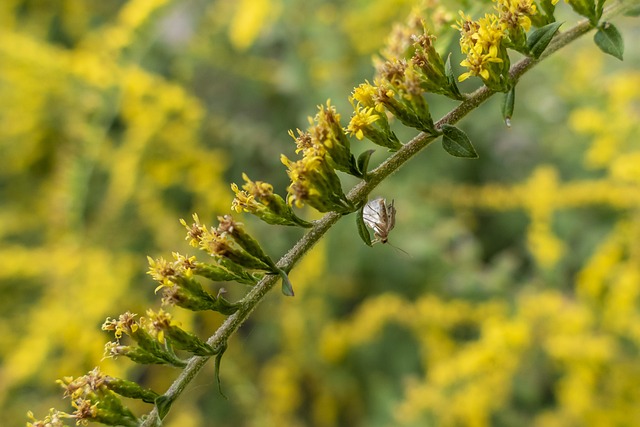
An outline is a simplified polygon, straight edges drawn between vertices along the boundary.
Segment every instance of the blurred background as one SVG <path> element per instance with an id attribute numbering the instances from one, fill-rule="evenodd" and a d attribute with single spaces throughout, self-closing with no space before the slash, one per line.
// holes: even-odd
<path id="1" fill-rule="evenodd" d="M 497 96 L 459 123 L 476 145 L 480 160 L 455 159 L 434 143 L 371 194 L 395 200 L 398 222 L 389 240 L 409 255 L 384 244 L 368 248 L 359 240 L 353 216 L 343 218 L 290 275 L 297 293 L 292 299 L 273 291 L 231 341 L 220 371 L 225 398 L 218 393 L 212 366 L 207 366 L 176 403 L 166 421 L 166 426 L 627 426 L 640 424 L 640 59 L 638 21 L 624 17 L 615 21 L 627 42 L 624 63 L 599 52 L 588 35 L 529 72 L 519 83 L 512 129 L 503 125 Z M 438 44 L 442 51 L 457 50 L 457 34 L 450 28 L 460 8 L 477 15 L 490 11 L 490 2 L 395 0 L 352 1 L 288 0 L 141 0 L 97 2 L 85 0 L 2 0 L 0 12 L 0 426 L 24 425 L 27 409 L 42 418 L 50 407 L 71 410 L 54 379 L 82 375 L 98 364 L 107 374 L 134 379 L 162 393 L 179 372 L 167 367 L 142 368 L 126 360 L 102 360 L 104 344 L 112 338 L 99 329 L 105 318 L 128 310 L 139 314 L 160 304 L 147 270 L 146 255 L 170 257 L 171 252 L 191 253 L 178 220 L 197 212 L 205 224 L 230 211 L 230 182 L 242 183 L 241 174 L 271 183 L 283 195 L 288 181 L 279 153 L 293 158 L 295 146 L 286 131 L 307 126 L 307 118 L 330 97 L 347 124 L 351 112 L 347 99 L 353 88 L 373 75 L 372 61 L 395 25 L 404 24 L 412 11 L 441 24 Z M 302 231 L 268 226 L 244 214 L 240 219 L 276 259 L 301 236 Z M 224 319 L 216 313 L 192 315 L 176 308 L 171 312 L 187 327 L 206 339 Z M 456 103 L 429 95 L 432 112 L 437 119 Z M 567 29 L 578 17 L 562 2 L 557 13 Z M 230 300 L 242 297 L 247 288 L 225 283 Z M 353 141 L 355 155 L 374 146 L 366 142 Z M 371 162 L 376 165 L 389 154 L 378 146 Z M 403 142 L 417 134 L 394 124 Z M 151 407 L 130 402 L 136 413 L 145 414 Z M 461 88 L 470 92 L 479 84 L 469 79 Z M 299 215 L 314 220 L 320 215 L 303 209 Z M 344 176 L 345 191 L 356 182 Z M 206 285 L 215 295 L 221 284 Z"/>

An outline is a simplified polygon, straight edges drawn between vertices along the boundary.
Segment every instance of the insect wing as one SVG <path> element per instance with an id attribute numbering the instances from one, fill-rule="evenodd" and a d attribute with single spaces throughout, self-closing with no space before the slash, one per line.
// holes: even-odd
<path id="1" fill-rule="evenodd" d="M 364 206 L 363 211 L 363 219 L 366 224 L 373 230 L 377 233 L 381 230 L 380 225 L 385 222 L 384 220 L 387 215 L 383 198 L 379 198 L 369 202 Z"/>
<path id="2" fill-rule="evenodd" d="M 396 210 L 394 206 L 394 201 L 392 200 L 391 204 L 386 207 L 387 223 L 387 224 L 386 230 L 388 234 L 394 227 L 395 225 L 395 220 Z"/>
<path id="3" fill-rule="evenodd" d="M 385 199 L 379 198 L 366 204 L 363 210 L 363 220 L 374 231 L 374 235 L 383 243 L 387 242 L 389 232 L 392 230 L 395 224 L 395 215 L 396 211 L 393 205 L 393 200 L 390 205 L 386 205 Z"/>

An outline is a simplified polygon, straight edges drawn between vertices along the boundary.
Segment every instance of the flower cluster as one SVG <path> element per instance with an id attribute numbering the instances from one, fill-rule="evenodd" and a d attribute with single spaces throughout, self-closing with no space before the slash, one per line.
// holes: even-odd
<path id="1" fill-rule="evenodd" d="M 308 204 L 320 212 L 336 211 L 343 213 L 353 212 L 354 207 L 344 194 L 336 170 L 358 176 L 362 175 L 350 150 L 350 142 L 344 129 L 340 123 L 340 116 L 333 105 L 328 101 L 326 107 L 321 105 L 318 112 L 314 118 L 309 118 L 310 126 L 307 132 L 299 130 L 297 138 L 290 130 L 290 134 L 296 143 L 296 153 L 302 153 L 302 158 L 294 162 L 282 154 L 281 161 L 287 168 L 291 183 L 287 188 L 289 204 L 298 207 Z"/>
<path id="2" fill-rule="evenodd" d="M 245 229 L 243 224 L 235 221 L 230 215 L 218 216 L 219 224 L 217 228 L 208 228 L 200 222 L 198 215 L 194 213 L 192 225 L 188 225 L 184 219 L 180 221 L 187 230 L 186 238 L 190 245 L 203 251 L 212 257 L 216 263 L 203 264 L 177 256 L 174 265 L 188 267 L 183 269 L 184 274 L 178 275 L 179 280 L 169 282 L 171 291 L 169 299 L 173 300 L 175 291 L 185 290 L 189 293 L 204 296 L 212 301 L 212 309 L 225 314 L 230 314 L 236 310 L 237 306 L 229 303 L 219 295 L 215 297 L 203 291 L 199 283 L 191 277 L 195 274 L 216 281 L 234 281 L 246 284 L 253 285 L 265 274 L 275 274 L 280 275 L 283 281 L 283 292 L 287 295 L 293 295 L 293 291 L 285 272 L 279 268 L 259 244 Z M 157 262 L 152 265 L 150 274 L 163 286 L 166 280 L 162 276 L 162 264 Z M 196 310 L 200 310 L 208 308 L 190 308 Z"/>
<path id="3" fill-rule="evenodd" d="M 476 20 L 461 12 L 456 27 L 460 32 L 460 47 L 466 57 L 460 64 L 469 70 L 458 77 L 461 82 L 472 76 L 480 77 L 486 86 L 496 91 L 508 92 L 513 85 L 509 76 L 510 59 L 507 52 L 507 48 L 513 49 L 527 55 L 531 54 L 535 56 L 540 53 L 530 51 L 532 47 L 526 35 L 534 22 L 538 26 L 555 21 L 553 14 L 557 0 L 543 0 L 541 7 L 543 14 L 538 13 L 539 8 L 533 0 L 494 0 L 495 13 L 486 14 L 482 17 Z M 542 51 L 550 40 L 550 36 L 541 47 Z M 558 27 L 553 27 L 552 36 Z"/>
<path id="4" fill-rule="evenodd" d="M 508 85 L 508 73 L 510 64 L 504 41 L 506 33 L 500 21 L 499 17 L 493 14 L 487 14 L 476 22 L 461 12 L 461 18 L 458 22 L 458 27 L 461 33 L 460 44 L 462 52 L 468 56 L 460 64 L 470 70 L 460 76 L 458 80 L 463 81 L 472 76 L 479 76 L 489 88 L 501 91 L 505 90 Z"/>
<path id="5" fill-rule="evenodd" d="M 235 196 L 232 205 L 232 209 L 237 212 L 246 212 L 254 214 L 268 224 L 279 225 L 301 226 L 306 228 L 311 227 L 312 224 L 296 216 L 291 207 L 280 195 L 274 193 L 272 184 L 260 181 L 251 181 L 247 175 L 243 173 L 243 178 L 245 182 L 241 190 L 236 183 L 230 184 Z"/>
<path id="6" fill-rule="evenodd" d="M 394 150 L 399 149 L 402 145 L 393 131 L 391 131 L 389 122 L 383 104 L 377 101 L 377 89 L 367 82 L 355 88 L 349 100 L 354 110 L 354 113 L 347 127 L 347 132 L 361 141 L 365 137 L 378 145 Z"/>
<path id="7" fill-rule="evenodd" d="M 236 305 L 230 303 L 219 295 L 215 296 L 205 291 L 194 276 L 199 276 L 216 281 L 229 281 L 233 280 L 238 282 L 253 285 L 258 278 L 240 269 L 234 271 L 212 263 L 203 263 L 196 261 L 194 257 L 186 257 L 174 252 L 174 261 L 169 261 L 161 257 L 157 259 L 148 258 L 150 268 L 148 273 L 158 284 L 156 291 L 162 291 L 162 305 L 173 305 L 195 311 L 212 310 L 227 314 L 231 314 L 237 309 Z"/>
<path id="8" fill-rule="evenodd" d="M 469 70 L 456 79 L 448 58 L 446 63 L 435 47 L 436 39 L 423 19 L 415 18 L 409 23 L 410 31 L 396 31 L 393 44 L 376 63 L 377 75 L 373 84 L 366 82 L 355 88 L 349 99 L 354 111 L 346 129 L 340 123 L 341 116 L 330 102 L 319 106 L 317 115 L 309 120 L 310 125 L 307 131 L 288 132 L 296 144 L 296 153 L 303 157 L 293 161 L 283 154 L 280 159 L 286 167 L 291 182 L 287 189 L 287 201 L 275 194 L 272 185 L 261 181 L 253 181 L 244 173 L 242 190 L 237 184 L 231 184 L 235 197 L 231 207 L 236 211 L 252 213 L 270 224 L 310 226 L 295 215 L 290 207 L 302 207 L 306 204 L 321 212 L 334 211 L 345 214 L 352 212 L 357 208 L 344 194 L 337 171 L 366 179 L 368 161 L 372 151 L 362 153 L 357 159 L 351 152 L 349 135 L 361 140 L 365 138 L 393 152 L 403 147 L 390 125 L 389 117 L 393 116 L 404 125 L 420 130 L 434 137 L 441 135 L 441 130 L 436 128 L 424 95 L 428 93 L 440 94 L 456 100 L 463 100 L 467 96 L 459 91 L 456 82 L 465 80 L 471 76 L 479 76 L 490 89 L 508 93 L 514 85 L 509 76 L 510 61 L 507 47 L 527 54 L 530 49 L 526 34 L 533 24 L 552 22 L 556 0 L 543 0 L 539 7 L 533 0 L 495 0 L 495 13 L 486 15 L 476 21 L 462 12 L 456 27 L 461 31 L 460 48 L 467 57 L 460 63 Z M 451 150 L 444 146 L 453 155 L 476 157 L 464 153 L 476 153 L 471 147 L 465 147 L 463 152 L 455 148 Z M 536 54 L 542 52 L 552 37 L 546 37 L 542 45 L 536 47 Z M 467 141 L 453 141 L 459 145 L 465 145 Z M 505 114 L 510 117 L 512 108 Z M 544 11 L 538 15 L 538 8 Z"/>
<path id="9" fill-rule="evenodd" d="M 184 367 L 187 363 L 178 357 L 170 346 L 160 342 L 150 331 L 145 318 L 136 321 L 136 314 L 126 312 L 117 319 L 107 318 L 102 326 L 102 330 L 114 332 L 115 341 L 108 342 L 105 346 L 105 356 L 115 358 L 120 356 L 124 356 L 139 364 L 165 364 L 180 367 Z M 136 345 L 126 345 L 120 342 L 123 336 L 127 336 L 134 341 Z"/>

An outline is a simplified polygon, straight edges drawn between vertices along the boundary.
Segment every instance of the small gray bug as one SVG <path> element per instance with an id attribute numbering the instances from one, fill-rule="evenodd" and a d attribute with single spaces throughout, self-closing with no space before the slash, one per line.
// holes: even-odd
<path id="1" fill-rule="evenodd" d="M 376 242 L 387 243 L 389 234 L 395 225 L 395 220 L 396 210 L 394 207 L 394 203 L 393 199 L 389 205 L 384 198 L 377 198 L 367 203 L 363 209 L 363 219 L 366 225 L 374 231 L 374 235 L 376 238 Z"/>

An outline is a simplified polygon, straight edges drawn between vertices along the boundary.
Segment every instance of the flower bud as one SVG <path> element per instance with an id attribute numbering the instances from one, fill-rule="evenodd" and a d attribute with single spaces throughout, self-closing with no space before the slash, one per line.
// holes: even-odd
<path id="1" fill-rule="evenodd" d="M 224 234 L 215 229 L 207 229 L 204 225 L 200 223 L 196 213 L 193 216 L 195 222 L 189 227 L 183 219 L 181 222 L 188 230 L 187 237 L 191 245 L 199 248 L 214 257 L 226 268 L 228 264 L 222 263 L 223 259 L 235 264 L 242 268 L 257 270 L 271 271 L 270 266 L 259 258 L 257 258 L 236 245 Z"/>
<path id="2" fill-rule="evenodd" d="M 217 230 L 222 236 L 230 235 L 239 246 L 250 255 L 258 259 L 271 268 L 272 273 L 277 268 L 273 261 L 264 251 L 257 240 L 256 240 L 246 232 L 242 223 L 235 222 L 230 215 L 226 215 L 218 217 L 219 223 Z"/>
<path id="3" fill-rule="evenodd" d="M 378 86 L 378 92 L 376 96 L 377 101 L 384 105 L 397 119 L 405 125 L 430 134 L 437 134 L 430 114 L 428 105 L 424 99 L 420 91 L 416 91 L 416 86 L 413 84 L 415 73 L 408 79 L 409 85 L 404 82 L 398 85 L 399 89 L 391 87 L 388 83 L 380 83 Z"/>
<path id="4" fill-rule="evenodd" d="M 163 288 L 163 296 L 162 301 L 163 305 L 175 305 L 193 311 L 199 311 L 210 310 L 219 312 L 226 315 L 232 314 L 238 309 L 239 305 L 231 303 L 220 296 L 216 297 L 203 290 L 201 286 L 196 280 L 186 277 L 181 277 L 174 286 Z"/>
<path id="5" fill-rule="evenodd" d="M 292 182 L 287 189 L 289 194 L 288 199 L 289 204 L 301 207 L 306 203 L 321 212 L 335 211 L 342 213 L 352 212 L 354 208 L 342 191 L 340 180 L 331 166 L 321 157 L 305 157 L 294 163 L 282 154 L 281 161 L 288 169 L 288 174 Z"/>
<path id="6" fill-rule="evenodd" d="M 121 396 L 129 398 L 138 399 L 148 403 L 153 403 L 159 394 L 150 389 L 144 388 L 135 382 L 109 376 L 105 376 L 105 385 L 115 393 Z"/>
<path id="7" fill-rule="evenodd" d="M 309 119 L 312 125 L 309 130 L 313 146 L 318 146 L 323 147 L 328 156 L 328 160 L 333 168 L 354 175 L 358 176 L 358 171 L 355 163 L 355 159 L 350 150 L 350 142 L 344 130 L 340 124 L 340 115 L 328 100 L 326 107 L 322 105 L 318 107 L 319 111 L 313 120 Z"/>

